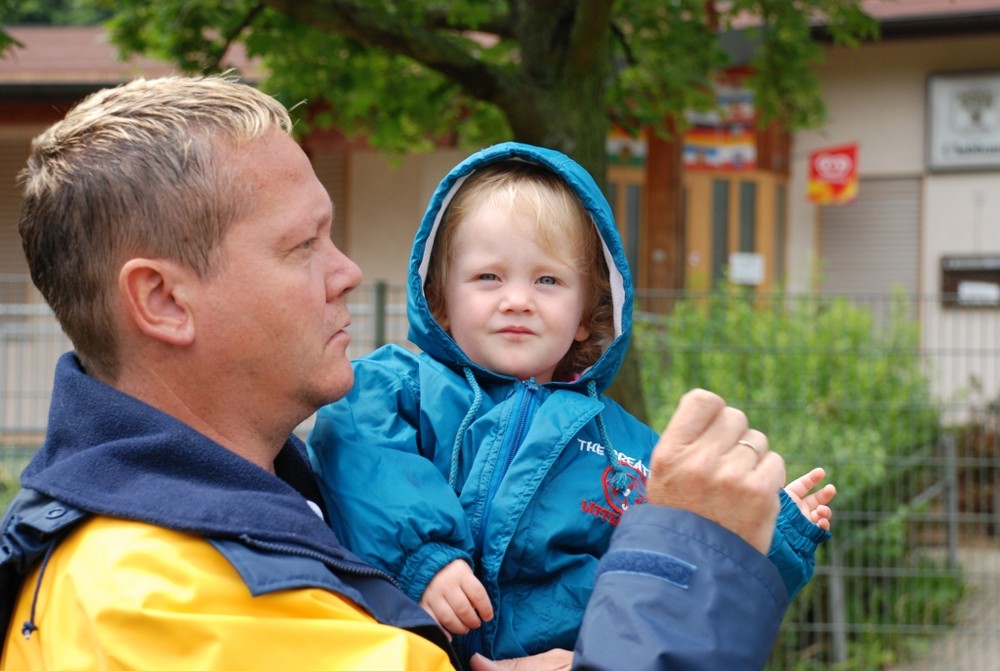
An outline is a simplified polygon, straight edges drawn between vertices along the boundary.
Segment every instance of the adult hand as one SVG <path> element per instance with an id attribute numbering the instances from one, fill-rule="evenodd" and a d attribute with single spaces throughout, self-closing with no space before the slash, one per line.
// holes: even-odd
<path id="1" fill-rule="evenodd" d="M 777 494 L 785 480 L 784 461 L 778 454 L 769 451 L 767 439 L 761 432 L 750 429 L 744 412 L 727 406 L 721 397 L 705 390 L 696 389 L 685 394 L 653 452 L 647 490 L 650 503 L 690 511 L 717 523 L 735 533 L 765 554 L 769 549 L 780 504 Z"/>
<path id="2" fill-rule="evenodd" d="M 490 660 L 480 654 L 473 655 L 470 663 L 472 671 L 567 671 L 571 668 L 573 655 L 572 651 L 561 649 L 554 649 L 546 652 L 526 657 L 497 661 Z"/>

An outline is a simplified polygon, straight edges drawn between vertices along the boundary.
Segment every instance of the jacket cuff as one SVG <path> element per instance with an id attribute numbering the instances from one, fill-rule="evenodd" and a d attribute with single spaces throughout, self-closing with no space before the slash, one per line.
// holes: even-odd
<path id="1" fill-rule="evenodd" d="M 777 526 L 787 543 L 799 554 L 813 554 L 818 546 L 832 536 L 831 532 L 825 530 L 814 523 L 805 516 L 783 488 L 779 493 L 781 505 L 777 521 Z M 777 541 L 777 534 L 772 547 Z"/>
<path id="2" fill-rule="evenodd" d="M 731 531 L 691 512 L 649 504 L 631 507 L 624 515 L 598 570 L 594 593 L 588 605 L 574 654 L 574 668 L 605 671 L 662 671 L 669 668 L 690 671 L 717 671 L 721 669 L 764 669 L 787 606 L 785 589 L 777 570 L 765 555 Z M 632 641 L 635 645 L 608 645 L 608 641 Z"/>
<path id="3" fill-rule="evenodd" d="M 621 525 L 614 535 L 606 557 L 616 551 L 630 550 L 634 544 L 645 550 L 663 554 L 675 562 L 691 564 L 696 567 L 704 562 L 706 557 L 715 557 L 739 567 L 746 577 L 758 583 L 758 587 L 771 595 L 775 608 L 783 610 L 787 603 L 783 582 L 775 567 L 766 556 L 733 532 L 694 513 L 688 511 L 653 505 L 633 506 L 623 517 Z M 668 571 L 658 577 L 673 582 Z"/>
<path id="4" fill-rule="evenodd" d="M 780 490 L 781 507 L 768 557 L 778 569 L 785 584 L 790 602 L 812 578 L 815 568 L 815 553 L 818 545 L 829 538 L 831 534 L 809 520 L 799 509 L 797 505 L 784 490 Z"/>
<path id="5" fill-rule="evenodd" d="M 461 550 L 446 544 L 437 542 L 428 542 L 423 545 L 415 552 L 408 556 L 400 574 L 397 579 L 402 590 L 412 599 L 419 602 L 432 578 L 445 566 L 456 559 L 461 559 L 473 565 L 471 557 Z"/>

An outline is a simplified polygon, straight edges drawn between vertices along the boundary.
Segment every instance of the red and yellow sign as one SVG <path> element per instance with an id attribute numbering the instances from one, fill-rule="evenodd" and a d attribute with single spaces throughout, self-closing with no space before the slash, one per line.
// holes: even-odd
<path id="1" fill-rule="evenodd" d="M 857 198 L 858 188 L 857 163 L 858 148 L 856 143 L 852 143 L 818 150 L 810 153 L 808 193 L 809 200 L 821 204 L 845 204 L 853 202 Z"/>

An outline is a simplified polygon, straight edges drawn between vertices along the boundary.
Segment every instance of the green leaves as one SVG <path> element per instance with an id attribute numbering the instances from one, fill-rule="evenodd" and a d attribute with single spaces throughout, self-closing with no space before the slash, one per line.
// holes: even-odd
<path id="1" fill-rule="evenodd" d="M 711 389 L 748 413 L 754 426 L 769 434 L 774 448 L 802 468 L 821 465 L 837 472 L 838 507 L 850 506 L 852 497 L 861 495 L 886 478 L 886 463 L 932 444 L 937 434 L 938 411 L 934 404 L 919 347 L 917 323 L 907 315 L 902 297 L 885 301 L 894 308 L 883 315 L 842 297 L 788 297 L 778 294 L 745 294 L 735 287 L 717 293 L 690 297 L 677 303 L 670 316 L 638 326 L 635 340 L 646 361 L 642 367 L 654 426 L 664 426 L 682 393 L 695 386 Z"/>
<path id="2" fill-rule="evenodd" d="M 940 461 L 934 450 L 939 431 L 939 409 L 931 396 L 929 379 L 920 347 L 915 301 L 885 296 L 864 305 L 844 297 L 751 293 L 737 286 L 716 293 L 680 298 L 669 315 L 637 325 L 635 342 L 643 360 L 644 386 L 656 417 L 652 426 L 662 427 L 682 394 L 694 386 L 710 388 L 747 413 L 751 425 L 767 433 L 772 447 L 784 457 L 789 480 L 816 466 L 823 466 L 839 492 L 834 500 L 834 539 L 817 553 L 820 570 L 792 604 L 768 669 L 882 668 L 877 659 L 897 659 L 897 650 L 906 645 L 894 631 L 942 622 L 950 616 L 962 584 L 949 570 L 923 574 L 907 570 L 919 557 L 912 549 L 912 534 L 930 528 L 920 523 L 929 506 L 926 493 L 941 476 Z M 827 627 L 850 626 L 845 665 L 833 665 Z M 838 563 L 838 596 L 832 596 L 829 564 Z M 843 620 L 831 621 L 831 602 L 843 608 Z"/>
<path id="3" fill-rule="evenodd" d="M 334 126 L 351 135 L 363 133 L 373 145 L 391 153 L 427 149 L 441 136 L 472 145 L 509 138 L 551 142 L 588 162 L 598 154 L 611 118 L 633 128 L 644 124 L 662 130 L 691 110 L 708 110 L 714 102 L 711 86 L 716 73 L 750 58 L 756 72 L 751 80 L 762 122 L 779 119 L 794 128 L 819 124 L 825 116 L 815 72 L 823 52 L 812 36 L 816 25 L 823 22 L 835 43 L 853 45 L 876 34 L 875 23 L 860 10 L 860 0 L 739 0 L 729 3 L 700 0 L 590 0 L 587 4 L 571 0 L 490 2 L 486 0 L 316 0 L 308 4 L 281 0 L 74 0 L 116 10 L 111 24 L 114 40 L 125 53 L 139 52 L 171 60 L 187 71 L 200 72 L 225 68 L 225 50 L 240 40 L 270 73 L 261 85 L 287 102 L 306 100 L 318 107 L 303 123 Z M 731 30 L 744 30 L 735 50 Z"/>

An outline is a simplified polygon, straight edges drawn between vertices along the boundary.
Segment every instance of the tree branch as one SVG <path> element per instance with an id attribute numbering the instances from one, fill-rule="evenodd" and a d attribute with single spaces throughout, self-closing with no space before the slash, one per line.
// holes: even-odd
<path id="1" fill-rule="evenodd" d="M 294 0 L 263 0 L 268 6 L 289 17 L 390 53 L 408 57 L 456 82 L 472 96 L 486 102 L 495 103 L 507 76 L 501 69 L 479 60 L 456 39 L 451 39 L 425 28 L 401 23 L 394 17 L 386 13 L 340 0 L 315 0 L 307 3 Z"/>
<path id="2" fill-rule="evenodd" d="M 588 68 L 595 64 L 595 59 L 604 59 L 607 54 L 608 45 L 601 43 L 607 36 L 611 22 L 612 0 L 580 0 L 577 6 L 577 16 L 572 33 L 568 54 L 570 63 L 579 69 Z"/>
<path id="3" fill-rule="evenodd" d="M 233 43 L 237 40 L 242 32 L 251 25 L 258 15 L 265 9 L 266 5 L 262 2 L 258 2 L 250 10 L 239 24 L 234 27 L 231 31 L 224 35 L 219 49 L 213 49 L 214 53 L 210 57 L 210 61 L 208 65 L 211 70 L 217 70 L 221 69 L 221 62 L 225 57 Z"/>
<path id="4" fill-rule="evenodd" d="M 439 10 L 428 10 L 424 15 L 421 28 L 436 30 L 448 29 L 459 33 L 474 32 L 481 32 L 495 35 L 501 38 L 509 39 L 515 37 L 507 14 L 495 14 L 488 19 L 475 24 L 461 25 L 451 20 L 446 12 Z"/>
<path id="5" fill-rule="evenodd" d="M 612 21 L 611 26 L 612 35 L 621 46 L 627 63 L 629 65 L 636 65 L 638 61 L 637 60 L 630 44 L 625 34 L 617 23 L 613 22 Z"/>

